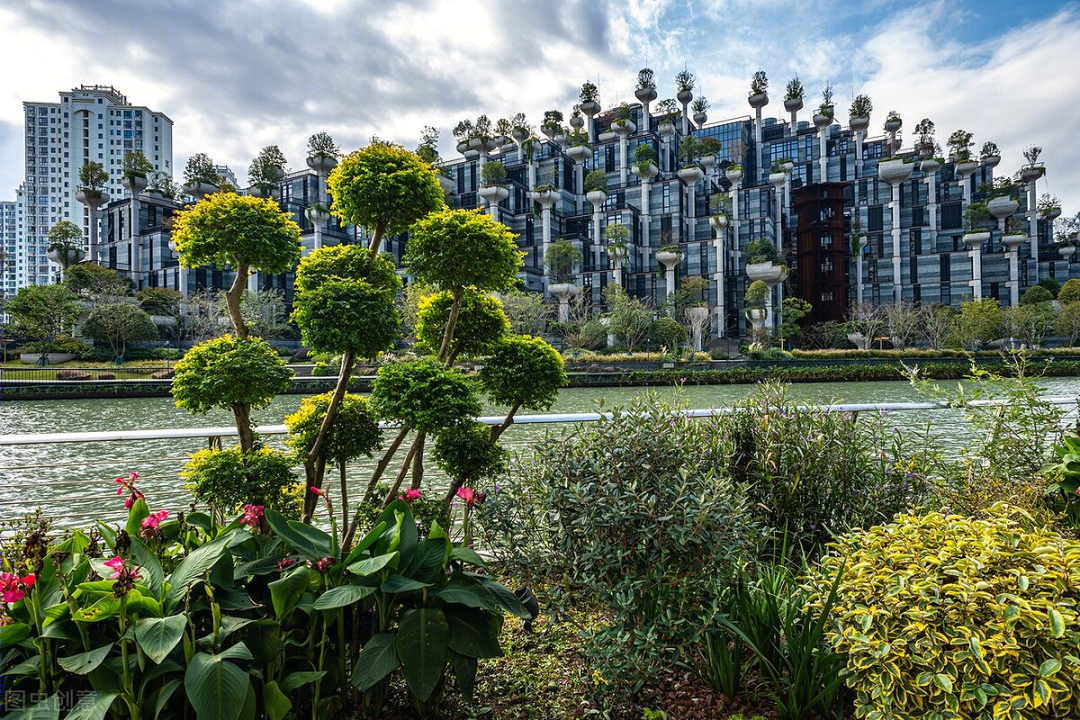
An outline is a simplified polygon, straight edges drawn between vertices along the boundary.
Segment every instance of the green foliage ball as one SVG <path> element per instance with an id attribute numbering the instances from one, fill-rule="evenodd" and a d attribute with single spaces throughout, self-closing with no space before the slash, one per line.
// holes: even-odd
<path id="1" fill-rule="evenodd" d="M 478 211 L 444 209 L 429 215 L 413 225 L 408 249 L 402 261 L 411 273 L 425 282 L 450 291 L 463 291 L 465 287 L 473 286 L 482 291 L 501 291 L 511 289 L 523 262 L 523 253 L 518 250 L 512 231 L 485 213 Z"/>
<path id="2" fill-rule="evenodd" d="M 452 478 L 464 484 L 493 476 L 502 472 L 506 466 L 506 451 L 493 441 L 491 427 L 481 422 L 470 422 L 447 429 L 438 434 L 432 456 L 439 468 Z"/>
<path id="3" fill-rule="evenodd" d="M 431 360 L 417 360 L 412 362 L 396 363 L 383 366 L 378 372 L 371 395 L 372 406 L 381 418 L 400 422 L 405 426 L 420 432 L 437 432 L 465 422 L 479 415 L 481 408 L 474 381 L 461 372 Z"/>
<path id="4" fill-rule="evenodd" d="M 1000 504 L 987 520 L 931 513 L 922 516 L 900 515 L 890 524 L 857 531 L 841 539 L 818 571 L 818 586 L 827 586 L 842 561 L 846 565 L 839 587 L 830 638 L 834 647 L 847 656 L 848 685 L 856 691 L 855 710 L 857 718 L 898 717 L 1029 718 L 1080 718 L 1080 612 L 1080 545 L 1048 529 L 1027 530 L 1017 522 L 1024 513 Z"/>
<path id="5" fill-rule="evenodd" d="M 552 346 L 541 338 L 522 335 L 504 337 L 496 346 L 480 372 L 480 379 L 492 403 L 509 407 L 517 404 L 529 411 L 544 411 L 550 408 L 558 397 L 558 389 L 567 385 L 563 356 Z"/>
<path id="6" fill-rule="evenodd" d="M 314 289 L 330 278 L 361 279 L 369 283 L 372 287 L 385 290 L 394 295 L 401 289 L 401 281 L 393 261 L 372 252 L 367 248 L 359 245 L 335 245 L 321 248 L 312 252 L 301 260 L 296 272 L 295 288 L 298 295 Z"/>
<path id="7" fill-rule="evenodd" d="M 176 244 L 183 267 L 215 264 L 236 266 L 245 265 L 252 269 L 272 273 L 280 273 L 292 270 L 301 254 L 300 228 L 288 213 L 283 212 L 274 200 L 230 193 L 215 193 L 176 215 L 171 237 Z"/>
<path id="8" fill-rule="evenodd" d="M 1080 302 L 1080 279 L 1075 278 L 1069 280 L 1064 283 L 1058 293 L 1057 299 L 1063 305 Z"/>
<path id="9" fill-rule="evenodd" d="M 1047 289 L 1039 284 L 1031 287 L 1020 297 L 1020 305 L 1032 305 L 1044 302 L 1049 302 L 1054 300 L 1054 295 Z"/>
<path id="10" fill-rule="evenodd" d="M 352 153 L 342 160 L 328 177 L 328 187 L 333 199 L 331 211 L 347 223 L 393 235 L 406 232 L 413 223 L 431 213 L 445 207 L 443 190 L 432 167 L 414 153 L 392 144 L 376 142 L 366 148 Z"/>
<path id="11" fill-rule="evenodd" d="M 292 469 L 293 459 L 288 454 L 266 447 L 258 447 L 244 454 L 238 446 L 224 449 L 209 449 L 194 453 L 180 475 L 189 482 L 189 489 L 198 500 L 206 503 L 227 517 L 243 510 L 244 504 L 261 505 L 289 515 L 295 514 L 295 494 L 291 492 L 298 481 Z"/>
<path id="12" fill-rule="evenodd" d="M 343 397 L 323 445 L 322 452 L 328 463 L 335 464 L 346 462 L 362 456 L 369 456 L 382 444 L 382 433 L 375 413 L 367 399 L 356 394 L 346 393 Z M 313 447 L 323 420 L 329 407 L 333 392 L 306 397 L 298 410 L 284 418 L 290 435 L 287 442 L 297 456 L 306 457 Z"/>
<path id="13" fill-rule="evenodd" d="M 195 346 L 176 364 L 172 390 L 177 406 L 196 414 L 203 414 L 214 408 L 231 409 L 234 404 L 246 404 L 256 408 L 268 405 L 274 397 L 288 390 L 293 374 L 273 348 L 261 337 L 242 340 L 226 335 Z"/>
<path id="14" fill-rule="evenodd" d="M 467 288 L 464 292 L 451 344 L 451 355 L 479 356 L 488 354 L 499 340 L 510 330 L 510 324 L 499 299 L 480 292 L 473 288 Z M 416 334 L 421 348 L 436 354 L 441 347 L 444 331 L 450 315 L 453 298 L 451 293 L 443 291 L 421 299 L 417 316 Z"/>
<path id="15" fill-rule="evenodd" d="M 333 277 L 320 283 L 317 287 L 296 294 L 291 320 L 300 327 L 302 339 L 306 347 L 322 352 L 341 353 L 351 350 L 361 357 L 370 358 L 391 347 L 398 336 L 400 323 L 393 295 L 385 290 L 373 286 L 364 280 Z"/>

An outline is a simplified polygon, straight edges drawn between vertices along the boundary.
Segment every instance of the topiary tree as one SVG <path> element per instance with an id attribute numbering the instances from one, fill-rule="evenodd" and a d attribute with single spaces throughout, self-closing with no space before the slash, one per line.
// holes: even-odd
<path id="1" fill-rule="evenodd" d="M 378 253 L 384 234 L 396 235 L 406 231 L 417 221 L 430 213 L 445 207 L 444 193 L 433 168 L 417 155 L 399 146 L 376 141 L 364 149 L 349 154 L 329 175 L 328 186 L 333 199 L 331 211 L 345 222 L 368 229 L 372 234 L 368 249 Z"/>
<path id="2" fill-rule="evenodd" d="M 261 150 L 249 167 L 248 174 L 249 183 L 259 191 L 262 197 L 269 197 L 285 176 L 286 159 L 282 152 L 277 145 L 268 145 Z"/>
<path id="3" fill-rule="evenodd" d="M 400 324 L 396 304 L 400 281 L 392 262 L 361 246 L 340 245 L 316 250 L 302 261 L 297 270 L 292 320 L 299 326 L 305 346 L 316 351 L 343 355 L 339 377 L 323 418 L 322 426 L 305 458 L 307 488 L 322 488 L 326 457 L 322 449 L 346 391 L 356 357 L 371 358 L 392 346 L 398 335 Z M 316 496 L 309 492 L 306 498 L 302 520 L 308 521 L 316 506 Z"/>
<path id="4" fill-rule="evenodd" d="M 236 276 L 226 295 L 230 317 L 237 338 L 246 339 L 249 334 L 240 309 L 241 296 L 246 289 L 249 272 L 253 270 L 271 273 L 281 273 L 292 269 L 301 254 L 300 227 L 271 199 L 220 193 L 216 193 L 175 215 L 172 235 L 183 267 L 211 264 L 232 265 Z"/>
<path id="5" fill-rule="evenodd" d="M 501 291 L 511 289 L 523 262 L 523 253 L 518 250 L 513 232 L 483 212 L 445 209 L 427 216 L 413 226 L 409 246 L 403 261 L 411 273 L 423 281 L 450 293 L 453 299 L 439 351 L 439 359 L 445 361 L 448 356 L 466 287 L 473 287 L 480 291 Z"/>
<path id="6" fill-rule="evenodd" d="M 497 344 L 480 372 L 480 380 L 492 404 L 510 407 L 504 422 L 491 430 L 492 440 L 496 440 L 513 422 L 516 412 L 523 407 L 528 411 L 541 412 L 550 408 L 557 398 L 559 388 L 566 386 L 567 382 L 563 357 L 555 348 L 541 338 L 522 335 L 504 337 Z"/>
<path id="7" fill-rule="evenodd" d="M 18 332 L 30 337 L 39 344 L 39 352 L 47 363 L 46 356 L 53 350 L 58 336 L 70 332 L 81 312 L 75 301 L 75 296 L 66 285 L 33 285 L 19 289 L 16 295 L 4 304 L 4 311 L 11 316 Z"/>
<path id="8" fill-rule="evenodd" d="M 176 405 L 194 414 L 204 414 L 215 408 L 232 410 L 237 427 L 241 450 L 246 452 L 254 447 L 254 436 L 250 416 L 251 408 L 265 407 L 279 394 L 284 393 L 289 387 L 294 373 L 281 360 L 276 351 L 262 338 L 245 339 L 227 335 L 195 346 L 176 363 L 172 391 Z"/>
<path id="9" fill-rule="evenodd" d="M 123 363 L 126 347 L 129 342 L 156 339 L 159 334 L 149 314 L 138 306 L 127 303 L 112 303 L 93 308 L 82 327 L 82 332 L 97 343 L 107 343 L 112 350 L 118 365 Z"/>
<path id="10" fill-rule="evenodd" d="M 322 465 L 329 463 L 339 467 L 342 516 L 342 528 L 346 527 L 349 519 L 349 506 L 345 464 L 360 457 L 369 457 L 382 445 L 382 433 L 375 413 L 367 399 L 358 395 L 346 393 L 341 399 L 334 417 L 320 448 L 319 457 Z M 298 410 L 284 418 L 289 432 L 287 444 L 305 464 L 319 438 L 320 432 L 333 398 L 334 392 L 306 397 Z"/>
<path id="11" fill-rule="evenodd" d="M 468 287 L 463 296 L 456 329 L 446 361 L 451 365 L 460 354 L 475 357 L 489 354 L 495 345 L 510 330 L 510 323 L 504 311 L 500 300 Z M 435 353 L 440 346 L 453 304 L 452 293 L 443 291 L 427 296 L 421 300 L 417 317 L 416 332 L 419 346 Z"/>

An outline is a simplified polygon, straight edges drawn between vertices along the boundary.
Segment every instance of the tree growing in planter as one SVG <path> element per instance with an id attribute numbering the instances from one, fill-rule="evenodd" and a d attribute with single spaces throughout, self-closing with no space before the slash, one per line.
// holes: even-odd
<path id="1" fill-rule="evenodd" d="M 414 153 L 389 143 L 375 142 L 365 148 L 352 153 L 340 162 L 329 175 L 328 186 L 333 199 L 331 211 L 346 223 L 365 228 L 371 232 L 369 250 L 379 252 L 384 234 L 396 235 L 405 232 L 414 223 L 430 213 L 445 207 L 444 193 L 433 168 Z"/>
<path id="2" fill-rule="evenodd" d="M 286 158 L 277 145 L 268 145 L 262 149 L 249 166 L 248 175 L 249 183 L 257 189 L 262 197 L 268 197 L 277 189 L 279 184 L 285 175 Z"/>
<path id="3" fill-rule="evenodd" d="M 549 272 L 557 282 L 567 282 L 573 273 L 574 267 L 580 264 L 582 260 L 582 253 L 575 245 L 563 238 L 551 244 L 548 248 L 545 258 L 545 263 Z"/>
<path id="4" fill-rule="evenodd" d="M 762 70 L 758 70 L 754 74 L 752 78 L 750 94 L 752 96 L 766 93 L 769 83 L 766 72 Z"/>
<path id="5" fill-rule="evenodd" d="M 585 103 L 598 102 L 598 89 L 596 85 L 590 81 L 586 81 L 582 84 L 579 96 L 580 101 L 583 105 Z"/>
<path id="6" fill-rule="evenodd" d="M 204 414 L 215 408 L 232 410 L 237 428 L 241 451 L 246 452 L 255 447 L 255 437 L 250 418 L 250 409 L 264 407 L 289 388 L 293 374 L 270 345 L 260 338 L 242 338 L 226 335 L 194 346 L 176 363 L 172 391 L 177 406 L 196 414 Z"/>
<path id="7" fill-rule="evenodd" d="M 220 179 L 213 162 L 205 153 L 197 153 L 188 159 L 184 172 L 184 179 L 186 184 L 202 183 L 212 185 L 218 185 Z"/>
<path id="8" fill-rule="evenodd" d="M 136 179 L 146 179 L 149 173 L 154 172 L 154 166 L 141 151 L 128 152 L 124 157 L 123 164 L 123 176 L 133 183 Z"/>
<path id="9" fill-rule="evenodd" d="M 80 188 L 89 194 L 100 195 L 109 177 L 102 164 L 93 161 L 89 161 L 82 166 L 79 172 Z"/>
<path id="10" fill-rule="evenodd" d="M 96 342 L 108 344 L 114 353 L 116 364 L 122 364 L 128 342 L 157 339 L 158 331 L 148 313 L 137 306 L 126 303 L 113 303 L 96 307 L 90 313 L 82 327 L 82 332 Z"/>
<path id="11" fill-rule="evenodd" d="M 595 169 L 587 174 L 584 183 L 584 188 L 586 193 L 596 191 L 607 192 L 607 175 L 603 170 Z"/>
<path id="12" fill-rule="evenodd" d="M 48 235 L 49 244 L 48 251 L 57 253 L 61 265 L 66 268 L 70 264 L 77 262 L 82 249 L 83 233 L 81 228 L 72 222 L 65 219 L 54 224 L 50 229 Z"/>
<path id="13" fill-rule="evenodd" d="M 163 171 L 157 171 L 150 175 L 147 192 L 156 193 L 168 199 L 174 200 L 180 196 L 182 190 L 169 174 Z"/>
<path id="14" fill-rule="evenodd" d="M 500 161 L 489 161 L 484 163 L 481 173 L 481 182 L 483 186 L 488 187 L 500 185 L 506 181 L 507 174 L 505 166 Z"/>
<path id="15" fill-rule="evenodd" d="M 67 286 L 62 285 L 34 285 L 21 288 L 13 298 L 5 303 L 4 309 L 14 320 L 17 331 L 28 336 L 38 343 L 41 356 L 46 356 L 52 352 L 58 337 L 70 332 L 80 313 L 79 307 L 75 301 L 75 296 Z"/>
<path id="16" fill-rule="evenodd" d="M 400 324 L 395 301 L 400 284 L 393 262 L 363 247 L 354 245 L 339 245 L 316 250 L 301 262 L 296 275 L 296 291 L 292 320 L 299 326 L 305 346 L 318 352 L 341 354 L 342 359 L 338 381 L 322 420 L 322 425 L 304 459 L 307 487 L 321 489 L 327 457 L 323 451 L 357 358 L 371 358 L 391 347 L 397 337 Z M 308 521 L 316 506 L 316 496 L 308 491 L 302 520 Z"/>
<path id="17" fill-rule="evenodd" d="M 947 143 L 951 150 L 953 158 L 958 162 L 965 161 L 970 159 L 973 133 L 961 129 L 953 132 L 948 138 Z"/>

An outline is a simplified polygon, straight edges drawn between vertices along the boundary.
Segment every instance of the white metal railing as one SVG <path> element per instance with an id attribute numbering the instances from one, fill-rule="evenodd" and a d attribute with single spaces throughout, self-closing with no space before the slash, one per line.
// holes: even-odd
<path id="1" fill-rule="evenodd" d="M 0 446 L 70 443 L 205 438 L 225 438 L 237 434 L 234 426 L 90 432 L 10 434 L 0 435 Z M 802 410 L 855 413 L 866 412 L 899 412 L 908 411 L 954 409 L 960 406 L 938 401 L 900 403 L 854 403 L 796 406 Z M 583 413 L 559 413 L 515 416 L 513 424 L 551 424 L 593 422 L 612 417 L 612 412 L 587 412 Z M 703 418 L 743 411 L 734 407 L 681 410 L 674 413 L 692 418 Z M 260 425 L 255 429 L 259 435 L 282 435 L 288 433 L 285 424 Z M 1080 393 L 1076 396 L 1054 396 L 1043 398 L 1045 402 L 1056 405 L 1080 404 Z M 966 403 L 965 407 L 996 407 L 1006 405 L 1005 400 L 982 400 Z M 479 422 L 490 425 L 497 425 L 504 422 L 505 416 L 487 416 L 478 418 Z M 379 423 L 383 429 L 394 429 L 399 426 L 392 423 Z"/>

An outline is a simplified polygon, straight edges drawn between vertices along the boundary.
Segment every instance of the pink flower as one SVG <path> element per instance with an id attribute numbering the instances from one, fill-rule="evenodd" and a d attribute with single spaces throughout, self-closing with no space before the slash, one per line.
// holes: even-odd
<path id="1" fill-rule="evenodd" d="M 318 496 L 324 496 L 324 491 L 320 488 L 313 486 L 309 488 L 311 493 Z"/>
<path id="2" fill-rule="evenodd" d="M 418 499 L 422 497 L 422 493 L 420 490 L 412 488 L 408 488 L 405 493 L 398 497 L 403 500 L 407 503 L 411 504 L 413 500 Z"/>
<path id="3" fill-rule="evenodd" d="M 125 509 L 131 510 L 131 508 L 138 499 L 145 499 L 143 493 L 137 490 L 133 490 L 132 494 L 126 499 L 125 504 Z"/>
<path id="4" fill-rule="evenodd" d="M 36 582 L 36 576 L 32 573 L 25 576 L 21 579 L 22 584 L 28 589 L 34 586 Z"/>
<path id="5" fill-rule="evenodd" d="M 124 562 L 123 558 L 119 556 L 116 556 L 105 562 L 104 565 L 110 568 L 114 571 L 110 578 L 111 579 L 115 579 L 119 577 L 120 573 L 124 566 Z"/>
<path id="6" fill-rule="evenodd" d="M 326 570 L 330 568 L 334 561 L 329 557 L 325 557 L 318 561 L 316 565 L 317 569 L 321 572 L 326 572 Z"/>
<path id="7" fill-rule="evenodd" d="M 294 562 L 292 558 L 286 557 L 277 563 L 277 568 L 282 571 L 289 567 L 293 565 Z"/>
<path id="8" fill-rule="evenodd" d="M 35 574 L 29 574 L 20 578 L 12 573 L 4 572 L 0 574 L 0 591 L 4 603 L 13 604 L 22 600 L 25 596 L 25 590 L 32 588 L 36 581 Z"/>
<path id="9" fill-rule="evenodd" d="M 457 491 L 456 496 L 464 501 L 468 507 L 472 507 L 483 502 L 486 497 L 485 493 L 480 493 L 469 487 L 462 487 Z"/>
<path id="10" fill-rule="evenodd" d="M 141 531 L 144 536 L 153 536 L 158 532 L 160 523 L 170 514 L 166 509 L 152 514 L 142 520 L 141 525 Z"/>
<path id="11" fill-rule="evenodd" d="M 253 528 L 258 528 L 260 525 L 260 521 L 264 514 L 264 506 L 247 504 L 244 509 L 244 513 L 239 522 L 243 525 L 248 525 Z"/>

